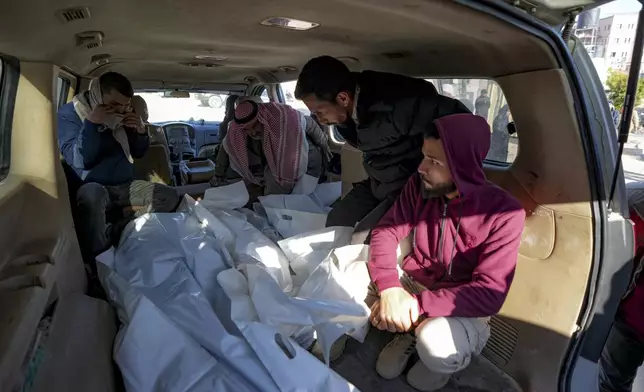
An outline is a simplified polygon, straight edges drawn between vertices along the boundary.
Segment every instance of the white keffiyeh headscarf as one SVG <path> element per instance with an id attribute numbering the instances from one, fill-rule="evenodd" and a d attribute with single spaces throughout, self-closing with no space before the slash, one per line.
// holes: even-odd
<path id="1" fill-rule="evenodd" d="M 76 95 L 73 99 L 74 109 L 82 122 L 89 116 L 93 109 L 103 103 L 99 80 L 95 79 L 90 82 L 89 90 Z M 99 129 L 99 133 L 107 130 L 111 130 L 113 136 L 121 146 L 124 153 L 129 162 L 133 164 L 133 159 L 130 152 L 130 148 L 127 136 L 127 132 L 121 124 L 124 116 L 116 113 L 109 116 L 107 120 L 104 128 Z"/>

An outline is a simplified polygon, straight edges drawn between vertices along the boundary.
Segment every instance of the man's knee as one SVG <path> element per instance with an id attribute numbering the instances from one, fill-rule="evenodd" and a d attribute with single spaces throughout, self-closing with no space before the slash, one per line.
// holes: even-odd
<path id="1" fill-rule="evenodd" d="M 420 324 L 416 330 L 417 344 L 417 351 L 420 359 L 427 368 L 437 373 L 450 374 L 461 370 L 468 366 L 472 356 L 480 353 L 489 337 L 489 327 L 482 321 L 475 319 L 444 317 L 427 319 Z"/>
<path id="2" fill-rule="evenodd" d="M 176 190 L 172 187 L 161 185 L 155 185 L 153 192 L 153 211 L 160 212 L 170 212 L 174 211 L 180 202 L 180 198 Z"/>
<path id="3" fill-rule="evenodd" d="M 80 187 L 77 193 L 77 202 L 79 206 L 86 205 L 93 208 L 98 206 L 105 205 L 109 200 L 109 194 L 107 190 L 103 185 L 96 183 L 87 183 Z"/>

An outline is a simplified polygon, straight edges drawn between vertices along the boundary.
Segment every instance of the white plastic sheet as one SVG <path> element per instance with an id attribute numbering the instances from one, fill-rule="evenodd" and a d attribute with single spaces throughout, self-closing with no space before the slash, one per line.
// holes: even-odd
<path id="1" fill-rule="evenodd" d="M 349 244 L 353 232 L 353 228 L 347 227 L 332 227 L 297 235 L 277 242 L 290 262 L 293 283 L 296 289 L 300 288 L 318 265 L 325 259 L 331 255 L 332 250 Z"/>
<path id="2" fill-rule="evenodd" d="M 325 227 L 327 215 L 330 210 L 330 205 L 341 196 L 341 183 L 337 183 L 328 183 L 318 184 L 313 191 L 307 194 L 274 195 L 262 196 L 258 199 L 266 213 L 268 219 L 272 226 L 276 228 L 282 237 L 286 238 L 313 231 L 319 230 Z"/>
<path id="3" fill-rule="evenodd" d="M 366 337 L 369 311 L 364 303 L 364 296 L 352 294 L 351 282 L 344 277 L 344 272 L 352 262 L 365 262 L 359 257 L 367 254 L 354 247 L 345 247 L 357 250 L 353 252 L 340 252 L 340 261 L 333 248 L 350 243 L 351 228 L 328 228 L 280 241 L 280 245 L 290 260 L 294 274 L 294 289 L 292 293 L 283 293 L 265 271 L 255 265 L 245 265 L 237 271 L 233 270 L 221 272 L 217 278 L 231 300 L 232 319 L 242 331 L 249 323 L 257 322 L 273 326 L 286 336 L 292 337 L 304 348 L 312 344 L 314 333 L 322 347 L 327 363 L 332 343 L 345 333 L 361 341 Z"/>
<path id="4" fill-rule="evenodd" d="M 368 314 L 363 307 L 353 302 L 346 301 L 346 296 L 340 299 L 342 291 L 335 286 L 337 276 L 330 276 L 324 271 L 322 262 L 302 292 L 311 298 L 296 297 L 292 299 L 278 289 L 275 283 L 262 268 L 256 265 L 244 265 L 238 270 L 227 270 L 219 274 L 218 281 L 231 299 L 232 318 L 247 339 L 266 368 L 273 374 L 280 389 L 299 389 L 308 384 L 316 389 L 305 390 L 346 390 L 348 384 L 331 370 L 325 375 L 318 367 L 324 366 L 294 340 L 289 337 L 311 327 L 317 332 L 317 338 L 321 341 L 327 362 L 331 344 L 344 333 L 352 331 L 366 323 Z M 287 347 L 285 357 L 294 356 L 293 361 L 298 358 L 300 371 L 316 370 L 304 376 L 281 366 L 286 364 L 283 357 L 276 358 L 265 351 L 267 339 L 278 348 L 280 339 Z M 261 337 L 256 335 L 258 330 L 273 331 L 273 336 L 262 333 Z M 328 296 L 329 292 L 334 292 L 336 297 Z"/>
<path id="5" fill-rule="evenodd" d="M 223 186 L 213 187 L 206 190 L 202 201 L 209 207 L 213 208 L 232 209 L 241 208 L 247 204 L 249 200 L 249 195 L 244 181 L 236 181 L 238 182 Z"/>
<path id="6" fill-rule="evenodd" d="M 232 263 L 231 258 L 215 237 L 210 234 L 194 216 L 183 214 L 153 214 L 143 216 L 130 224 L 124 233 L 118 250 L 111 258 L 109 252 L 99 258 L 102 283 L 111 301 L 119 310 L 118 314 L 124 326 L 119 332 L 115 344 L 115 360 L 123 374 L 127 391 L 236 391 L 279 390 L 269 374 L 230 318 L 230 302 L 214 278 L 220 271 L 228 269 Z"/>
<path id="7" fill-rule="evenodd" d="M 209 229 L 213 236 L 219 239 L 233 256 L 237 264 L 253 264 L 258 263 L 262 264 L 283 290 L 288 291 L 292 290 L 292 281 L 289 270 L 288 260 L 277 244 L 266 236 L 246 220 L 246 215 L 237 211 L 214 208 L 206 208 L 202 202 L 198 202 L 186 195 L 178 210 L 193 213 L 205 227 Z"/>
<path id="8" fill-rule="evenodd" d="M 308 195 L 314 192 L 317 186 L 319 179 L 318 177 L 314 177 L 305 173 L 297 182 L 292 190 L 291 194 L 299 194 Z"/>
<path id="9" fill-rule="evenodd" d="M 318 184 L 313 193 L 310 195 L 313 201 L 324 209 L 328 212 L 330 210 L 330 206 L 337 200 L 340 198 L 342 191 L 342 182 L 328 182 L 326 183 Z"/>
<path id="10" fill-rule="evenodd" d="M 255 227 L 259 230 L 272 241 L 276 243 L 283 238 L 275 228 L 271 226 L 264 212 L 264 215 L 260 215 L 259 213 L 249 209 L 245 208 L 241 208 L 236 210 L 237 211 L 244 215 L 246 220 Z M 260 203 L 253 203 L 256 204 Z"/>
<path id="11" fill-rule="evenodd" d="M 257 198 L 265 210 L 269 221 L 278 231 L 285 238 L 308 232 L 318 230 L 325 227 L 327 213 L 322 207 L 318 205 L 307 195 L 270 195 Z"/>
<path id="12" fill-rule="evenodd" d="M 289 303 L 290 299 L 260 262 L 238 265 L 242 271 L 251 271 L 252 289 L 248 285 L 249 280 L 230 266 L 236 262 L 230 257 L 222 240 L 213 233 L 229 229 L 210 214 L 197 218 L 196 207 L 187 213 L 145 215 L 126 228 L 116 255 L 108 252 L 100 257 L 101 280 L 124 325 L 115 341 L 115 359 L 123 374 L 128 391 L 180 392 L 221 391 L 225 392 L 264 391 L 297 392 L 356 391 L 352 385 L 300 347 L 277 327 L 266 322 L 262 322 L 252 301 L 260 297 L 278 304 Z M 284 318 L 292 320 L 291 308 L 277 308 L 288 311 L 280 316 L 268 309 L 260 308 L 261 319 L 273 317 L 279 325 Z M 240 300 L 232 304 L 217 281 L 233 291 Z M 307 307 L 299 303 L 294 308 L 299 310 L 299 317 L 311 318 Z"/>

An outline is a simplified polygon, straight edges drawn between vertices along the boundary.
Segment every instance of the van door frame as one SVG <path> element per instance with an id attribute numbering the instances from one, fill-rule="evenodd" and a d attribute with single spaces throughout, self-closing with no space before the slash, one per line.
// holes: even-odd
<path id="1" fill-rule="evenodd" d="M 498 18 L 527 32 L 542 40 L 549 46 L 569 81 L 573 98 L 575 103 L 574 108 L 580 129 L 580 135 L 586 158 L 590 187 L 594 228 L 593 243 L 593 260 L 585 295 L 586 301 L 579 314 L 578 331 L 573 333 L 567 356 L 562 364 L 558 384 L 558 391 L 570 391 L 573 371 L 578 358 L 583 341 L 593 316 L 597 312 L 596 304 L 599 294 L 611 286 L 606 284 L 610 276 L 602 275 L 602 263 L 620 263 L 620 260 L 612 260 L 608 241 L 618 239 L 624 243 L 624 233 L 623 228 L 627 221 L 623 212 L 616 211 L 611 220 L 621 219 L 621 225 L 609 225 L 609 218 L 606 185 L 601 168 L 605 166 L 614 167 L 615 162 L 601 154 L 596 136 L 598 131 L 590 121 L 590 103 L 579 73 L 565 43 L 562 39 L 559 32 L 550 26 L 504 2 L 465 0 L 455 0 L 460 4 Z M 626 194 L 615 194 L 621 205 L 626 206 Z M 627 264 L 625 260 L 622 265 Z"/>
<path id="2" fill-rule="evenodd" d="M 74 74 L 64 68 L 60 68 L 58 78 L 62 79 L 62 80 L 67 82 L 67 90 L 64 95 L 62 91 L 58 97 L 58 108 L 66 103 L 70 102 L 78 90 L 79 78 Z"/>

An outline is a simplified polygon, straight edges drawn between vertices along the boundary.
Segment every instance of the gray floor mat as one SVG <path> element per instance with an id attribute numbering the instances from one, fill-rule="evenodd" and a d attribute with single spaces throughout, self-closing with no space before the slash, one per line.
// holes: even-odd
<path id="1" fill-rule="evenodd" d="M 382 392 L 386 391 L 411 392 L 417 391 L 406 383 L 405 372 L 395 380 L 385 380 L 379 377 L 375 370 L 375 365 L 379 352 L 391 340 L 392 334 L 372 328 L 363 344 L 349 338 L 345 352 L 341 358 L 332 363 L 332 368 L 363 392 Z M 514 382 L 486 359 L 482 357 L 475 357 L 468 368 L 454 375 L 442 392 L 516 392 L 521 390 L 514 387 Z M 414 363 L 417 357 L 413 357 L 408 368 Z"/>

